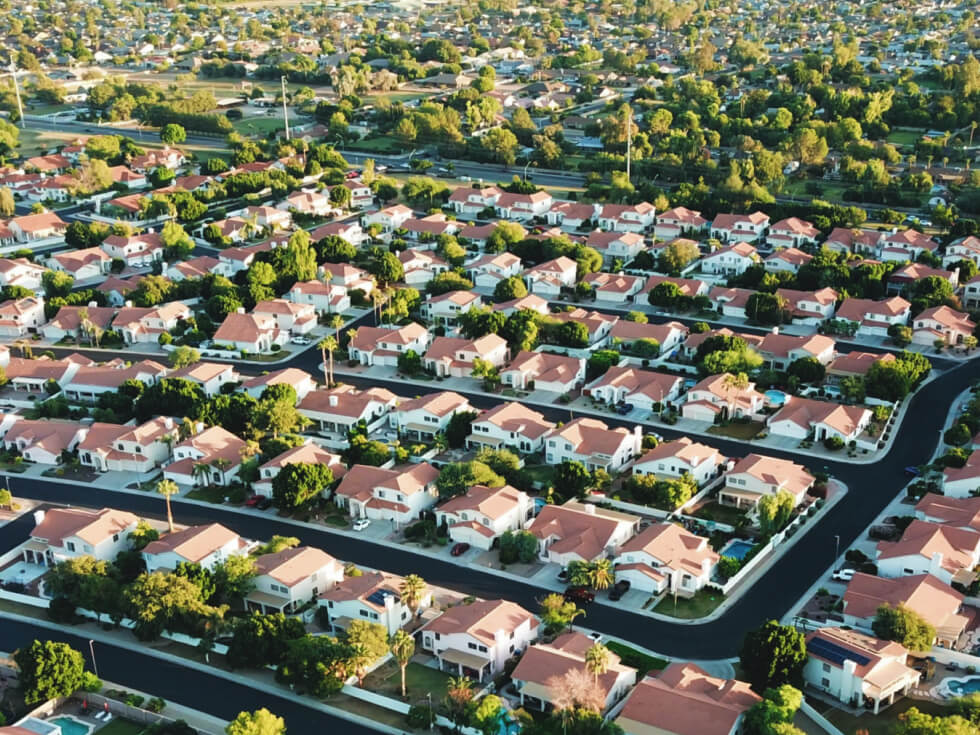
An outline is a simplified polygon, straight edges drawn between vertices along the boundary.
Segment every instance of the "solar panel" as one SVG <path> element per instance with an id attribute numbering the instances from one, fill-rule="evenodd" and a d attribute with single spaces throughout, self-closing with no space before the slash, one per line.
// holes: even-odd
<path id="1" fill-rule="evenodd" d="M 838 665 L 842 665 L 845 660 L 852 660 L 859 666 L 863 666 L 869 663 L 871 659 L 859 653 L 854 652 L 835 643 L 821 638 L 813 637 L 807 645 L 808 650 L 813 654 L 819 657 Z"/>
<path id="2" fill-rule="evenodd" d="M 382 589 L 372 592 L 367 598 L 368 601 L 379 606 L 384 606 L 386 597 L 394 597 L 396 602 L 399 601 L 399 596 L 391 590 Z"/>

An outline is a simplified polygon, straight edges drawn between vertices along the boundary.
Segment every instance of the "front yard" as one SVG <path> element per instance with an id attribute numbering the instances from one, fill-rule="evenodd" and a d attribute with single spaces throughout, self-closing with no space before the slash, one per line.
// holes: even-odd
<path id="1" fill-rule="evenodd" d="M 659 671 L 667 667 L 669 660 L 658 657 L 652 656 L 615 641 L 609 641 L 604 644 L 610 651 L 620 657 L 622 663 L 637 669 L 640 680 L 650 671 Z"/>
<path id="2" fill-rule="evenodd" d="M 746 423 L 739 423 L 733 422 L 725 424 L 712 426 L 708 429 L 708 433 L 718 435 L 730 437 L 736 439 L 745 441 L 753 439 L 763 430 L 765 425 L 761 422 L 755 421 L 751 421 Z"/>
<path id="3" fill-rule="evenodd" d="M 702 589 L 689 599 L 679 597 L 675 599 L 669 595 L 665 596 L 654 609 L 655 612 L 668 616 L 686 620 L 702 618 L 714 611 L 725 599 L 722 593 L 713 589 Z"/>
<path id="4" fill-rule="evenodd" d="M 184 496 L 189 499 L 203 500 L 210 503 L 221 504 L 225 502 L 239 503 L 244 502 L 245 496 L 244 490 L 240 488 L 230 488 L 222 486 L 211 485 L 206 487 L 198 487 L 191 490 Z"/>
<path id="5" fill-rule="evenodd" d="M 413 662 L 406 667 L 406 686 L 409 699 L 420 699 L 431 693 L 433 702 L 438 702 L 445 698 L 449 675 L 436 669 Z M 400 669 L 396 662 L 389 661 L 365 677 L 362 685 L 364 689 L 395 698 L 400 698 L 401 688 Z"/>

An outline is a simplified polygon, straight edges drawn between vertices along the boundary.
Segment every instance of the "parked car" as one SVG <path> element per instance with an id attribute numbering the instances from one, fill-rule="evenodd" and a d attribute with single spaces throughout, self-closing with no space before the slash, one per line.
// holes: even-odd
<path id="1" fill-rule="evenodd" d="M 569 576 L 569 572 L 567 568 L 562 568 L 559 572 L 557 576 L 558 581 L 563 583 L 567 583 Z"/>
<path id="2" fill-rule="evenodd" d="M 356 178 L 361 175 L 361 171 L 356 169 L 349 171 L 346 175 L 346 179 L 352 179 Z"/>
<path id="3" fill-rule="evenodd" d="M 587 587 L 579 586 L 573 586 L 567 588 L 564 594 L 564 599 L 567 601 L 584 604 L 588 604 L 593 602 L 595 598 L 595 594 L 593 590 Z"/>
<path id="4" fill-rule="evenodd" d="M 462 555 L 467 552 L 470 548 L 470 544 L 463 542 L 461 542 L 454 545 L 451 550 L 451 556 L 457 557 Z"/>
<path id="5" fill-rule="evenodd" d="M 632 404 L 624 403 L 616 406 L 615 410 L 617 414 L 625 416 L 632 412 L 634 408 Z"/>
<path id="6" fill-rule="evenodd" d="M 290 340 L 292 344 L 297 345 L 307 345 L 311 344 L 311 339 L 308 337 L 299 335 L 294 337 Z"/>
<path id="7" fill-rule="evenodd" d="M 906 475 L 912 477 L 917 477 L 921 474 L 919 468 L 915 466 L 907 466 L 903 469 Z"/>
<path id="8" fill-rule="evenodd" d="M 258 505 L 258 503 L 266 496 L 258 495 L 254 495 L 246 500 L 245 505 L 249 507 L 254 507 Z"/>
<path id="9" fill-rule="evenodd" d="M 855 573 L 855 569 L 840 569 L 833 572 L 832 577 L 835 580 L 849 582 L 853 577 Z"/>
<path id="10" fill-rule="evenodd" d="M 354 531 L 361 531 L 367 528 L 370 524 L 370 519 L 365 518 L 361 518 L 354 521 L 353 526 Z"/>
<path id="11" fill-rule="evenodd" d="M 608 595 L 610 600 L 615 601 L 620 600 L 625 593 L 630 589 L 631 585 L 630 581 L 626 580 L 617 581 L 610 590 Z"/>

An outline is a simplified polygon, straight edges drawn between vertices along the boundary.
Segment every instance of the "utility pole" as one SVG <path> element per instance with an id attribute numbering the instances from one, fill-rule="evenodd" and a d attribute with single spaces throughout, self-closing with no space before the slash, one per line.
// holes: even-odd
<path id="1" fill-rule="evenodd" d="M 287 141 L 291 140 L 288 118 L 288 113 L 286 97 L 286 75 L 281 75 L 281 86 L 282 102 L 285 126 L 285 136 Z"/>
<path id="2" fill-rule="evenodd" d="M 18 108 L 20 126 L 22 129 L 27 125 L 24 116 L 20 92 L 16 74 L 16 64 L 11 61 L 10 68 L 10 74 L 13 80 L 15 91 L 16 100 Z"/>
<path id="3" fill-rule="evenodd" d="M 627 105 L 625 108 L 626 113 L 627 135 L 626 173 L 627 177 L 627 184 L 631 183 L 631 153 L 632 131 L 632 111 Z"/>

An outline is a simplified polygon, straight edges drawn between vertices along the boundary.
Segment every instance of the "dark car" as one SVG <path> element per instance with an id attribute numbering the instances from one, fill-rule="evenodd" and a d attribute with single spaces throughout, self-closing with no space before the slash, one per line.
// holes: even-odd
<path id="1" fill-rule="evenodd" d="M 451 555 L 455 557 L 460 556 L 470 549 L 470 544 L 464 542 L 460 542 L 453 546 L 451 550 Z"/>
<path id="2" fill-rule="evenodd" d="M 569 576 L 569 572 L 567 568 L 562 568 L 559 572 L 557 576 L 558 581 L 564 583 L 568 582 Z"/>
<path id="3" fill-rule="evenodd" d="M 259 501 L 255 505 L 256 509 L 264 510 L 272 506 L 272 500 L 268 497 L 264 496 L 260 496 Z"/>
<path id="4" fill-rule="evenodd" d="M 904 468 L 905 474 L 911 477 L 917 477 L 920 475 L 920 471 L 918 467 L 914 466 L 908 466 Z"/>
<path id="5" fill-rule="evenodd" d="M 633 411 L 634 407 L 632 404 L 623 403 L 616 406 L 616 413 L 623 416 L 627 415 Z"/>
<path id="6" fill-rule="evenodd" d="M 587 587 L 577 586 L 567 587 L 563 597 L 567 601 L 584 604 L 588 604 L 593 602 L 595 598 L 595 594 L 593 590 Z"/>
<path id="7" fill-rule="evenodd" d="M 615 601 L 620 600 L 623 595 L 630 589 L 631 583 L 627 580 L 619 580 L 610 590 L 608 596 L 610 600 Z"/>

